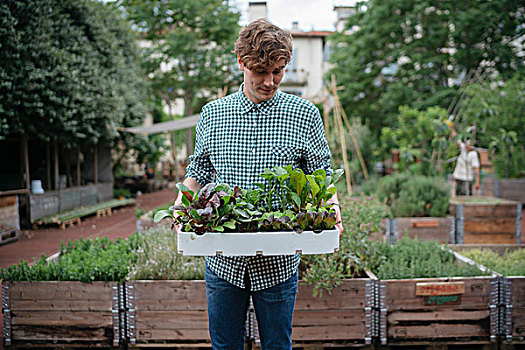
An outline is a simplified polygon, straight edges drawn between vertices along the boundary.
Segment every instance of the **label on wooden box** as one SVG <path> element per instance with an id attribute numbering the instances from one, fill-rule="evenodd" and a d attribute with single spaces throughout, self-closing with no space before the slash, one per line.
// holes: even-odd
<path id="1" fill-rule="evenodd" d="M 423 304 L 426 305 L 432 306 L 451 305 L 457 305 L 461 304 L 461 295 L 439 295 L 435 296 L 424 296 L 423 300 Z"/>
<path id="2" fill-rule="evenodd" d="M 465 294 L 465 288 L 463 282 L 427 282 L 423 283 L 416 283 L 416 296 L 435 296 L 452 295 Z"/>

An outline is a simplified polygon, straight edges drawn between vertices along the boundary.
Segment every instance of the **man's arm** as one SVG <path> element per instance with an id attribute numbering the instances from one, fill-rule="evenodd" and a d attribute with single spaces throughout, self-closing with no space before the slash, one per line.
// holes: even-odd
<path id="1" fill-rule="evenodd" d="M 343 228 L 341 210 L 337 194 L 337 191 L 329 201 L 329 203 L 333 203 L 334 205 L 333 207 L 336 212 L 336 222 L 337 222 L 336 226 L 339 230 L 341 235 L 343 232 Z M 332 184 L 331 188 L 333 186 Z"/>
<path id="2" fill-rule="evenodd" d="M 477 168 L 474 168 L 476 173 L 475 184 L 474 186 L 476 190 L 479 190 L 480 186 L 480 167 L 475 167 Z"/>

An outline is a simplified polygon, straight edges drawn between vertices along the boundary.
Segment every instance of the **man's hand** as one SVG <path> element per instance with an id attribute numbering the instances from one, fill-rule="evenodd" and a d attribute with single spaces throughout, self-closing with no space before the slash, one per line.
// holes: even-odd
<path id="1" fill-rule="evenodd" d="M 190 177 L 187 177 L 183 182 L 183 184 L 195 193 L 202 187 L 196 180 Z M 182 191 L 179 191 L 178 195 L 174 203 L 174 206 L 181 205 L 182 205 L 182 195 L 183 197 Z M 174 220 L 172 224 L 172 228 L 176 230 L 176 232 L 178 231 L 181 225 Z M 173 214 L 174 218 L 178 216 L 176 212 L 175 210 Z"/>
<path id="2" fill-rule="evenodd" d="M 335 209 L 336 213 L 336 222 L 337 222 L 336 226 L 338 229 L 340 233 L 340 235 L 342 235 L 344 228 L 343 228 L 341 211 L 340 207 L 338 204 L 334 204 L 333 208 Z"/>

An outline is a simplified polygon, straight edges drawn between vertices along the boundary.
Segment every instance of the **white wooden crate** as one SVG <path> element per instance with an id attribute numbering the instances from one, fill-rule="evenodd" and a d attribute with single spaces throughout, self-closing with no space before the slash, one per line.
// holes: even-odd
<path id="1" fill-rule="evenodd" d="M 336 229 L 332 230 L 324 230 L 320 233 L 315 233 L 312 231 L 306 231 L 299 233 L 290 231 L 286 232 L 267 232 L 245 233 L 206 233 L 202 235 L 197 235 L 192 232 L 178 232 L 178 249 L 179 253 L 189 256 L 212 256 L 216 255 L 231 256 L 278 255 L 292 255 L 296 253 L 307 254 L 318 254 L 333 253 L 339 249 L 339 230 Z"/>

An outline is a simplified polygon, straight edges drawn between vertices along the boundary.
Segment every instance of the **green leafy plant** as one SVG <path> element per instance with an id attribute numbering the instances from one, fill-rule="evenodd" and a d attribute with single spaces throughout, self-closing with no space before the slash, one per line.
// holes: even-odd
<path id="1" fill-rule="evenodd" d="M 525 276 L 525 248 L 520 248 L 512 251 L 507 251 L 501 256 L 492 250 L 484 249 L 476 249 L 461 251 L 461 254 L 494 271 L 504 275 L 505 276 Z"/>
<path id="2" fill-rule="evenodd" d="M 461 265 L 456 263 L 454 254 L 447 250 L 441 248 L 440 243 L 433 241 L 419 241 L 417 238 L 413 239 L 406 236 L 394 245 L 379 244 L 379 249 L 383 258 L 382 263 L 378 266 L 372 269 L 379 279 L 396 279 L 419 278 L 446 277 L 463 276 L 461 277 L 476 276 L 484 276 L 486 274 L 473 265 Z"/>
<path id="3" fill-rule="evenodd" d="M 134 263 L 128 266 L 129 273 L 126 278 L 129 280 L 189 280 L 204 279 L 205 269 L 204 259 L 201 257 L 190 257 L 184 256 L 178 253 L 176 236 L 168 226 L 157 226 L 157 227 L 146 230 L 141 234 L 141 244 L 132 251 L 135 257 Z"/>
<path id="4" fill-rule="evenodd" d="M 70 241 L 66 244 L 62 243 L 60 249 L 60 256 L 58 261 L 47 261 L 45 256 L 43 255 L 31 265 L 23 260 L 17 265 L 12 265 L 5 269 L 0 269 L 0 280 L 13 281 L 49 281 L 53 280 L 64 281 L 80 281 L 84 282 L 99 281 L 122 281 L 127 274 L 129 265 L 133 263 L 137 257 L 131 252 L 141 244 L 141 237 L 135 234 L 125 239 L 110 240 L 109 238 L 81 239 L 74 242 Z"/>
<path id="5" fill-rule="evenodd" d="M 412 175 L 408 173 L 395 173 L 395 174 L 372 180 L 362 186 L 361 191 L 365 194 L 369 194 L 376 193 L 380 199 L 385 200 L 387 204 L 391 206 L 394 217 L 419 217 L 423 216 L 436 217 L 443 217 L 447 214 L 450 195 L 450 189 L 442 179 L 417 175 Z"/>
<path id="6" fill-rule="evenodd" d="M 368 197 L 343 198 L 340 204 L 342 213 L 344 230 L 340 242 L 339 250 L 333 254 L 321 255 L 305 255 L 301 257 L 301 277 L 305 282 L 314 286 L 314 295 L 322 295 L 323 291 L 331 292 L 337 286 L 341 284 L 344 279 L 354 277 L 363 276 L 366 269 L 373 270 L 382 262 L 383 258 L 376 242 L 372 240 L 373 234 L 381 232 L 381 221 L 390 215 L 390 208 L 375 196 Z"/>

